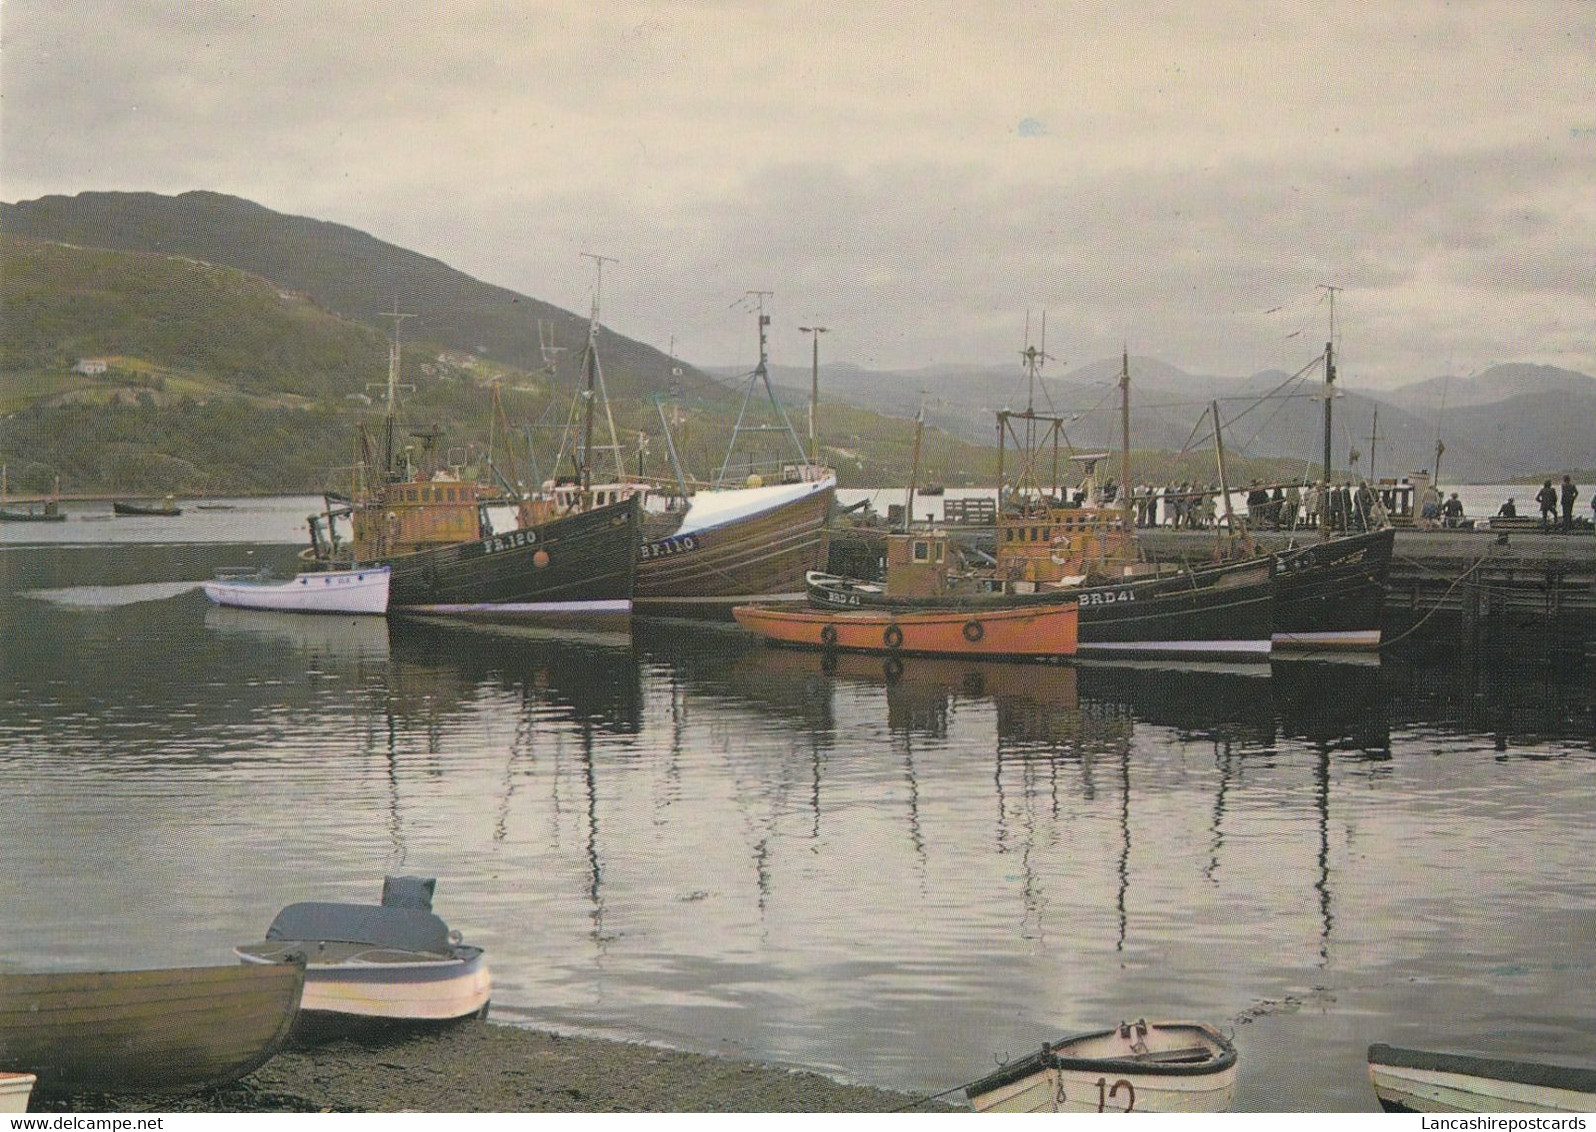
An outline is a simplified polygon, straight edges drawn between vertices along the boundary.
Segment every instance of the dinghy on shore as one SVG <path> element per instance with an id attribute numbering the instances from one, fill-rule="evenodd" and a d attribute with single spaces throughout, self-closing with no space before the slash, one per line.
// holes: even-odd
<path id="1" fill-rule="evenodd" d="M 964 1088 L 967 1096 L 977 1112 L 1120 1112 L 1199 1113 L 1226 1111 L 1232 1100 L 1238 1056 L 1232 1043 L 1211 1026 L 1191 1021 L 1138 1022 L 1080 1035 L 1045 1045 L 1037 1052 L 1013 1062 Z"/>
<path id="2" fill-rule="evenodd" d="M 1400 1048 L 1377 1042 L 1368 1048 L 1369 1077 L 1384 1111 L 1419 1113 L 1519 1113 L 1550 1112 L 1588 1113 L 1596 1110 L 1596 1070 L 1591 1069 Z"/>
<path id="3" fill-rule="evenodd" d="M 481 948 L 463 945 L 461 936 L 430 910 L 435 878 L 385 877 L 381 905 L 313 902 L 290 904 L 272 922 L 263 941 L 234 948 L 244 964 L 276 965 L 302 954 L 307 968 L 299 1029 L 308 1030 L 365 1021 L 442 1022 L 487 1014 L 492 980 Z"/>

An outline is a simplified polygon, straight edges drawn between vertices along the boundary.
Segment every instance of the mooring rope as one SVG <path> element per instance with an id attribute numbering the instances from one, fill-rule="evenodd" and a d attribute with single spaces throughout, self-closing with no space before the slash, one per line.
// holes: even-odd
<path id="1" fill-rule="evenodd" d="M 1474 564 L 1456 578 L 1427 613 L 1408 629 L 1380 645 L 1381 652 L 1416 632 L 1432 616 L 1440 609 L 1442 604 L 1461 583 L 1480 568 L 1491 556 L 1489 551 L 1474 562 Z"/>

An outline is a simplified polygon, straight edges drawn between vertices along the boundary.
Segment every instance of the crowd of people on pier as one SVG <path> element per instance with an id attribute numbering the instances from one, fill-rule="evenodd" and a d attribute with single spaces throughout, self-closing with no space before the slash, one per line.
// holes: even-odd
<path id="1" fill-rule="evenodd" d="M 1266 484 L 1254 479 L 1244 492 L 1245 508 L 1240 514 L 1252 530 L 1323 529 L 1337 531 L 1363 531 L 1375 524 L 1376 507 L 1392 508 L 1393 500 L 1380 500 L 1368 485 L 1329 484 L 1323 481 Z M 1219 523 L 1224 511 L 1219 485 L 1184 481 L 1160 486 L 1144 483 L 1135 485 L 1131 491 L 1133 519 L 1139 528 L 1167 527 L 1186 530 L 1211 529 Z M 1111 483 L 1105 489 L 1106 500 L 1117 493 Z"/>

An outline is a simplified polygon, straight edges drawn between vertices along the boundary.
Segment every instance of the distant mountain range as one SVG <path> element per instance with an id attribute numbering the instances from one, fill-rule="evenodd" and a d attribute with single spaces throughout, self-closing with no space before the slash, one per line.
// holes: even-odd
<path id="1" fill-rule="evenodd" d="M 1404 475 L 1434 466 L 1437 439 L 1444 443 L 1441 470 L 1445 479 L 1512 483 L 1540 473 L 1596 467 L 1596 377 L 1546 366 L 1508 363 L 1471 376 L 1428 379 L 1388 391 L 1347 388 L 1342 377 L 1332 416 L 1332 453 L 1337 468 L 1345 469 L 1355 449 L 1360 472 L 1368 474 L 1372 451 L 1376 476 Z M 1072 418 L 1065 428 L 1076 448 L 1117 450 L 1120 444 L 1119 359 L 1103 359 L 1040 380 L 1031 388 L 1020 366 L 941 366 L 903 371 L 873 371 L 842 363 L 820 366 L 821 397 L 893 415 L 913 416 L 923 400 L 928 421 L 965 440 L 995 444 L 995 410 L 1035 408 Z M 1188 373 L 1155 358 L 1130 357 L 1132 448 L 1179 451 L 1184 445 L 1211 448 L 1209 427 L 1199 423 L 1210 402 L 1219 398 L 1228 451 L 1255 456 L 1292 457 L 1317 465 L 1323 452 L 1322 366 L 1314 366 L 1299 379 L 1275 370 L 1240 378 Z M 776 366 L 772 378 L 796 401 L 808 398 L 812 372 L 802 366 Z M 705 366 L 706 372 L 728 378 L 738 372 L 727 367 Z"/>

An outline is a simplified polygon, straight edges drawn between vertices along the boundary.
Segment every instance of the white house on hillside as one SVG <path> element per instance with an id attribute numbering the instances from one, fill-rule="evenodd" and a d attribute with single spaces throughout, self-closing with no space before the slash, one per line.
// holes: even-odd
<path id="1" fill-rule="evenodd" d="M 72 368 L 72 372 L 90 376 L 104 374 L 107 370 L 107 363 L 104 359 L 90 358 L 80 358 Z"/>

